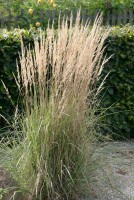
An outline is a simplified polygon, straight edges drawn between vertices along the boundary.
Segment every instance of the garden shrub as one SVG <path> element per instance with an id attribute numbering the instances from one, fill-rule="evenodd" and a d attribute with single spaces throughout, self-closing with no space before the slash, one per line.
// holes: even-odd
<path id="1" fill-rule="evenodd" d="M 17 89 L 15 80 L 13 74 L 16 74 L 16 62 L 19 57 L 19 53 L 21 49 L 20 37 L 20 33 L 24 32 L 23 33 L 23 37 L 25 38 L 26 37 L 27 39 L 25 41 L 26 44 L 31 43 L 33 39 L 32 38 L 30 35 L 30 31 L 18 30 L 17 29 L 11 32 L 7 32 L 6 30 L 2 30 L 0 34 L 0 80 L 2 80 L 4 83 L 7 89 L 8 89 L 9 95 L 7 95 L 7 93 L 3 86 L 2 82 L 0 81 L 0 114 L 10 121 L 15 110 L 15 106 L 17 102 L 18 103 L 19 100 L 18 95 L 18 89 Z M 8 125 L 8 123 L 5 124 L 5 120 L 4 118 L 0 116 L 0 128 L 2 128 L 6 125 L 6 129 Z M 12 100 L 8 97 L 11 96 Z M 2 130 L 0 131 L 4 132 L 3 128 Z"/>
<path id="2" fill-rule="evenodd" d="M 133 56 L 134 50 L 134 27 L 126 26 L 122 28 L 117 27 L 113 28 L 111 34 L 106 41 L 107 46 L 106 51 L 107 56 L 112 56 L 106 65 L 103 71 L 103 78 L 109 71 L 110 73 L 108 77 L 105 82 L 105 94 L 101 100 L 101 104 L 103 108 L 109 107 L 106 113 L 105 117 L 106 123 L 111 131 L 121 136 L 130 137 L 134 137 L 133 133 L 134 131 L 134 114 L 133 116 L 134 108 L 134 60 Z M 16 60 L 18 57 L 18 53 L 20 50 L 20 41 L 19 32 L 22 31 L 25 39 L 25 44 L 32 43 L 33 39 L 32 39 L 35 34 L 34 30 L 25 31 L 27 30 L 19 30 L 15 30 L 10 32 L 4 31 L 1 32 L 0 37 L 0 77 L 3 81 L 8 89 L 11 96 L 14 104 L 16 104 L 19 99 L 16 84 L 12 73 L 16 73 Z M 9 119 L 12 115 L 14 111 L 13 106 L 8 98 L 1 82 L 0 83 L 0 113 Z M 1 129 L 5 124 L 5 120 L 1 118 L 0 123 Z"/>
<path id="3" fill-rule="evenodd" d="M 134 137 L 134 56 L 133 58 L 134 50 L 134 27 L 126 26 L 122 28 L 118 27 L 114 28 L 110 36 L 107 40 L 106 42 L 108 46 L 106 50 L 107 56 L 113 55 L 111 58 L 107 64 L 106 62 L 105 68 L 103 71 L 103 78 L 109 71 L 110 73 L 106 81 L 105 88 L 105 94 L 103 98 L 102 99 L 102 104 L 105 108 L 109 107 L 106 117 L 106 123 L 111 126 L 107 126 L 113 131 L 113 133 L 119 134 L 115 136 L 118 137 Z"/>
<path id="4" fill-rule="evenodd" d="M 68 15 L 69 15 L 72 10 L 74 14 L 80 7 L 86 14 L 87 15 L 92 14 L 97 10 L 101 12 L 105 15 L 108 11 L 114 10 L 114 12 L 124 11 L 126 9 L 134 9 L 134 1 L 132 0 L 98 0 L 94 1 L 90 0 L 62 0 L 64 1 L 58 0 L 27 0 L 29 1 L 23 0 L 15 0 L 9 1 L 1 0 L 0 9 L 1 16 L 3 16 L 3 18 L 10 16 L 16 19 L 14 24 L 14 20 L 13 20 L 9 22 L 8 21 L 4 23 L 4 28 L 6 25 L 9 29 L 13 27 L 14 28 L 26 28 L 28 29 L 32 27 L 36 27 L 36 23 L 39 22 L 41 27 L 47 27 L 48 18 L 51 22 L 52 15 L 55 15 L 55 18 L 57 18 L 59 12 L 62 13 L 62 11 Z M 52 10 L 54 10 L 57 12 L 52 14 Z M 41 18 L 39 17 L 42 16 Z M 57 25 L 56 23 L 55 26 Z"/>
<path id="5" fill-rule="evenodd" d="M 116 10 L 123 10 L 126 8 L 134 8 L 134 1 L 132 0 L 98 0 L 94 1 L 90 0 L 75 0 L 77 1 L 71 0 L 62 0 L 64 1 L 58 0 L 47 0 L 49 1 L 43 0 L 31 0 L 27 1 L 25 0 L 21 0 L 21 2 L 20 4 L 20 0 L 16 0 L 8 1 L 1 0 L 0 11 L 4 11 L 2 10 L 15 14 L 19 14 L 20 9 L 23 8 L 27 10 L 29 9 L 27 8 L 35 8 L 36 6 L 37 10 L 41 4 L 41 8 L 45 11 L 48 9 L 57 8 L 55 9 L 62 10 L 67 10 L 76 9 L 76 10 L 81 7 L 82 9 L 86 9 L 92 11 L 93 11 L 96 9 L 98 9 L 102 11 L 105 11 L 110 8 L 114 8 Z M 54 7 L 53 5 L 54 3 Z"/>

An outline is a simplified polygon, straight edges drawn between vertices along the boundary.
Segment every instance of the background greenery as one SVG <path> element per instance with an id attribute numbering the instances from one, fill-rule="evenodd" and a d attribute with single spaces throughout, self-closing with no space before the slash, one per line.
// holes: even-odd
<path id="1" fill-rule="evenodd" d="M 113 131 L 113 133 L 119 134 L 120 135 L 115 135 L 116 137 L 121 136 L 130 137 L 134 137 L 134 55 L 134 27 L 126 26 L 122 28 L 116 27 L 115 29 L 114 27 L 111 35 L 106 42 L 108 46 L 106 50 L 106 51 L 107 56 L 113 55 L 109 61 L 105 66 L 104 70 L 103 71 L 103 78 L 110 70 L 110 73 L 107 79 L 105 84 L 105 88 L 103 91 L 103 93 L 105 89 L 105 94 L 103 98 L 102 99 L 102 107 L 109 108 L 107 111 L 106 122 L 107 123 L 109 128 Z"/>
<path id="2" fill-rule="evenodd" d="M 53 0 L 56 4 L 57 5 L 56 9 L 60 9 L 62 10 L 76 8 L 80 7 L 83 8 L 87 8 L 88 10 L 92 10 L 99 9 L 103 11 L 106 9 L 111 8 L 111 7 L 116 9 L 133 8 L 134 8 L 134 1 L 132 0 L 98 0 L 94 1 L 90 0 Z M 41 8 L 45 10 L 45 9 L 52 8 L 51 3 L 50 5 L 49 0 L 42 0 L 42 3 L 40 4 L 37 3 L 37 0 L 5 0 L 1 0 L 1 4 L 0 7 L 1 11 L 4 7 L 5 11 L 15 13 L 19 12 L 19 9 L 22 8 L 28 9 L 29 7 L 31 8 L 35 8 L 35 6 L 37 6 L 41 5 Z"/>
<path id="3" fill-rule="evenodd" d="M 108 38 L 106 42 L 107 47 L 105 53 L 108 57 L 112 55 L 112 57 L 105 66 L 102 74 L 101 81 L 109 71 L 110 73 L 107 79 L 106 79 L 103 92 L 100 97 L 101 105 L 101 110 L 109 107 L 105 113 L 104 116 L 107 129 L 103 128 L 105 134 L 110 132 L 116 134 L 116 137 L 134 137 L 134 86 L 134 56 L 133 58 L 134 50 L 134 27 L 126 26 L 122 28 L 117 27 L 113 29 L 111 34 Z M 8 89 L 10 94 L 12 98 L 12 103 L 7 96 L 6 92 L 1 81 L 0 84 L 0 114 L 4 115 L 10 122 L 13 114 L 15 110 L 15 105 L 20 102 L 21 97 L 22 93 L 19 96 L 13 73 L 16 74 L 16 59 L 18 59 L 18 52 L 20 52 L 20 32 L 27 46 L 30 41 L 31 45 L 33 42 L 33 38 L 39 33 L 33 29 L 30 30 L 16 29 L 14 31 L 10 31 L 2 30 L 0 34 L 0 78 L 5 84 Z M 0 121 L 1 131 L 1 135 L 3 135 L 5 130 L 2 128 L 6 125 L 5 121 L 1 116 Z M 6 134 L 8 133 L 6 129 Z"/>
<path id="4" fill-rule="evenodd" d="M 18 23 L 16 27 L 24 28 L 28 28 L 35 27 L 36 22 L 41 22 L 41 26 L 43 27 L 47 25 L 48 17 L 46 11 L 56 10 L 58 15 L 58 11 L 70 12 L 71 9 L 75 12 L 78 8 L 84 9 L 88 14 L 88 12 L 93 13 L 96 9 L 101 11 L 105 14 L 107 10 L 114 9 L 114 11 L 123 11 L 128 8 L 134 9 L 134 1 L 132 0 L 95 0 L 97 1 L 88 0 L 41 0 L 41 4 L 40 2 L 39 4 L 37 0 L 5 0 L 0 0 L 0 12 L 3 17 L 10 16 L 15 17 L 19 23 Z M 40 20 L 40 13 L 41 9 L 43 12 L 43 20 Z M 29 9 L 33 9 L 33 14 L 29 14 Z M 14 27 L 14 23 L 10 22 L 10 26 Z"/>

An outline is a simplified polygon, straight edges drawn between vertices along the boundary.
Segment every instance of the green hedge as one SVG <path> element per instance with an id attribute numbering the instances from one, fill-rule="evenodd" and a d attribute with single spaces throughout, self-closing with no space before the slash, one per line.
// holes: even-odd
<path id="1" fill-rule="evenodd" d="M 106 65 L 103 71 L 102 78 L 109 72 L 110 72 L 108 77 L 104 86 L 103 94 L 105 94 L 101 98 L 101 105 L 103 109 L 109 107 L 106 113 L 105 117 L 106 121 L 106 127 L 108 127 L 110 131 L 121 136 L 130 137 L 134 137 L 134 100 L 134 56 L 133 58 L 134 50 L 134 27 L 129 27 L 125 26 L 127 27 L 121 28 L 117 27 L 113 29 L 111 34 L 108 38 L 106 42 L 107 47 L 106 52 L 107 56 L 113 55 Z M 20 52 L 20 32 L 22 33 L 25 43 L 26 44 L 33 42 L 33 36 L 35 36 L 35 32 L 32 30 L 28 31 L 15 29 L 15 31 L 9 32 L 3 30 L 0 34 L 0 79 L 2 79 L 7 87 L 12 98 L 13 103 L 9 100 L 3 87 L 2 83 L 0 81 L 0 113 L 10 120 L 11 120 L 14 112 L 14 106 L 18 102 L 20 98 L 17 89 L 13 74 L 16 73 L 16 58 L 18 58 L 18 52 Z M 0 117 L 0 124 L 1 128 L 7 125 L 4 120 Z M 104 131 L 107 132 L 108 128 Z M 3 132 L 2 128 L 1 130 L 2 134 Z"/>
<path id="2" fill-rule="evenodd" d="M 20 98 L 18 98 L 19 94 L 17 89 L 15 80 L 13 74 L 16 74 L 16 61 L 19 57 L 18 51 L 19 53 L 21 49 L 20 34 L 23 34 L 23 38 L 25 39 L 25 44 L 31 43 L 33 41 L 33 37 L 31 32 L 29 31 L 15 29 L 15 30 L 11 32 L 7 32 L 6 30 L 1 30 L 0 33 L 0 114 L 6 118 L 10 122 L 12 121 L 12 117 L 15 110 L 15 105 L 20 102 L 19 101 Z M 8 123 L 5 123 L 5 122 L 4 118 L 0 116 L 0 133 L 2 134 L 6 134 L 7 132 Z M 2 80 L 8 89 L 9 93 L 9 94 L 11 96 L 12 102 L 7 95 L 7 93 L 4 88 L 2 83 L 1 80 Z M 6 125 L 6 129 L 4 128 Z"/>
<path id="3" fill-rule="evenodd" d="M 122 28 L 117 27 L 113 28 L 112 32 L 110 36 L 107 40 L 106 43 L 108 46 L 106 50 L 106 53 L 108 57 L 112 55 L 111 59 L 109 61 L 105 66 L 103 73 L 103 77 L 105 77 L 107 73 L 111 72 L 110 73 L 106 81 L 104 90 L 105 94 L 102 100 L 102 107 L 109 108 L 107 111 L 106 122 L 106 127 L 108 124 L 109 130 L 116 134 L 115 137 L 123 136 L 128 137 L 134 137 L 134 27 L 126 26 Z"/>

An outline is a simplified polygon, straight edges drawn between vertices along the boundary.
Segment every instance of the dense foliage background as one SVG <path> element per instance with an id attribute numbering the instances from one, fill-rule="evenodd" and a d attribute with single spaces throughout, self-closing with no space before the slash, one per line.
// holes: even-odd
<path id="1" fill-rule="evenodd" d="M 113 55 L 109 61 L 105 66 L 104 70 L 103 71 L 103 77 L 108 73 L 110 72 L 109 76 L 106 81 L 105 88 L 105 94 L 102 100 L 102 107 L 109 108 L 107 112 L 108 114 L 106 117 L 106 121 L 109 126 L 108 127 L 115 133 L 119 134 L 120 135 L 115 135 L 115 137 L 121 136 L 130 137 L 134 137 L 134 55 L 134 27 L 124 26 L 126 27 L 120 28 L 118 27 L 114 28 L 111 35 L 106 42 L 108 46 L 106 50 L 106 53 L 108 57 L 112 55 Z"/>
<path id="2" fill-rule="evenodd" d="M 108 108 L 104 116 L 107 129 L 103 130 L 105 134 L 110 132 L 116 134 L 116 137 L 123 136 L 128 137 L 134 137 L 134 86 L 134 56 L 133 58 L 134 50 L 134 27 L 126 26 L 122 28 L 117 27 L 113 29 L 111 34 L 108 38 L 106 42 L 107 47 L 105 52 L 109 58 L 112 54 L 112 57 L 105 66 L 102 75 L 102 80 L 109 71 L 110 73 L 108 77 L 104 86 L 103 94 L 104 95 L 100 97 L 101 101 L 101 110 Z M 4 115 L 10 122 L 12 120 L 12 116 L 15 110 L 15 105 L 20 102 L 22 94 L 18 94 L 17 88 L 13 74 L 16 74 L 16 59 L 18 59 L 18 52 L 20 52 L 20 33 L 21 33 L 26 44 L 33 43 L 33 39 L 38 31 L 30 30 L 15 29 L 14 31 L 10 31 L 2 30 L 0 34 L 0 78 L 5 84 L 9 91 L 9 95 L 7 96 L 6 92 L 3 86 L 2 82 L 0 82 L 0 114 Z M 0 124 L 1 128 L 2 128 L 6 125 L 5 121 L 1 116 L 0 120 Z M 12 102 L 8 97 L 9 96 L 10 94 L 12 98 Z M 4 134 L 4 129 L 1 130 L 1 134 Z M 7 134 L 7 130 L 5 133 Z"/>
<path id="3" fill-rule="evenodd" d="M 94 0 L 96 1 L 88 0 L 52 0 L 57 4 L 56 9 L 60 9 L 62 10 L 76 8 L 80 8 L 78 7 L 89 9 L 87 10 L 92 10 L 99 9 L 103 11 L 105 11 L 105 9 L 112 8 L 114 8 L 118 10 L 120 9 L 129 8 L 134 8 L 134 1 L 132 0 Z M 45 9 L 52 8 L 51 3 L 50 5 L 51 0 L 42 0 L 40 4 L 36 3 L 39 1 L 35 0 L 5 0 L 1 0 L 0 11 L 4 8 L 8 13 L 9 11 L 15 13 L 19 12 L 19 9 L 22 8 L 28 9 L 29 7 L 34 8 L 37 6 L 41 5 L 41 8 L 45 10 Z"/>
<path id="4" fill-rule="evenodd" d="M 126 9 L 134 9 L 134 1 L 132 0 L 98 0 L 94 1 L 90 0 L 42 0 L 5 0 L 1 0 L 0 3 L 0 10 L 1 16 L 9 18 L 14 17 L 18 22 L 17 26 L 15 26 L 16 27 L 24 28 L 28 28 L 35 27 L 36 22 L 40 22 L 41 26 L 44 27 L 47 25 L 48 19 L 48 15 L 47 11 L 56 10 L 57 14 L 59 11 L 63 11 L 69 13 L 73 10 L 74 13 L 78 8 L 80 8 L 89 14 L 93 14 L 95 10 L 103 11 L 101 12 L 105 15 L 106 12 L 111 10 L 114 9 L 114 12 L 123 11 Z M 10 26 L 14 28 L 14 23 L 13 24 L 10 20 Z M 40 16 L 42 15 L 44 19 L 40 21 Z M 33 9 L 31 13 L 30 14 L 29 9 Z"/>

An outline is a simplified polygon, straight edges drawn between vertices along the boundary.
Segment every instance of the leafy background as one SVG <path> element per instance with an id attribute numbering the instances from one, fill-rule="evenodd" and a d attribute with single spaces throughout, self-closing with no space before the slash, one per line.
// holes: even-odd
<path id="1" fill-rule="evenodd" d="M 111 59 L 109 61 L 105 66 L 102 77 L 105 77 L 106 74 L 110 72 L 105 84 L 105 89 L 102 91 L 106 93 L 102 99 L 102 107 L 106 108 L 109 107 L 106 117 L 106 122 L 111 132 L 116 133 L 115 137 L 123 136 L 128 137 L 134 137 L 134 55 L 134 27 L 126 26 L 122 28 L 117 27 L 113 29 L 111 36 L 107 39 L 106 43 L 108 46 L 106 50 L 106 53 L 108 57 L 112 55 Z"/>
<path id="2" fill-rule="evenodd" d="M 133 8 L 134 8 L 134 1 L 132 0 L 98 0 L 94 1 L 90 0 L 55 0 L 53 1 L 57 4 L 57 8 L 55 9 L 60 9 L 62 10 L 75 8 L 77 9 L 78 7 L 85 8 L 92 11 L 96 9 L 99 9 L 103 11 L 106 9 L 111 7 L 116 9 Z M 9 11 L 15 14 L 15 13 L 19 12 L 20 7 L 21 8 L 26 8 L 24 9 L 30 8 L 28 7 L 34 8 L 38 5 L 39 7 L 39 4 L 37 4 L 37 0 L 10 0 L 4 1 L 6 0 L 1 0 L 1 7 L 0 5 L 1 11 L 3 8 L 9 12 Z M 49 2 L 49 0 L 42 0 L 41 7 L 41 8 L 45 10 L 45 9 L 52 8 L 52 7 Z"/>
<path id="3" fill-rule="evenodd" d="M 119 11 L 123 11 L 128 8 L 134 9 L 134 0 L 98 0 L 94 1 L 90 0 L 41 0 L 43 1 L 41 3 L 37 3 L 37 0 L 5 0 L 0 0 L 0 12 L 3 17 L 10 16 L 15 17 L 19 22 L 17 27 L 24 28 L 28 28 L 35 27 L 35 23 L 40 20 L 39 15 L 41 15 L 40 12 L 42 10 L 44 14 L 44 18 L 41 22 L 42 27 L 46 27 L 48 18 L 46 13 L 47 11 L 56 10 L 57 12 L 62 11 L 70 12 L 72 9 L 74 12 L 79 8 L 83 9 L 88 12 L 93 13 L 97 9 L 105 14 L 108 10 L 113 9 L 118 12 Z M 30 15 L 28 11 L 29 9 L 33 9 L 33 14 Z M 50 4 L 50 1 L 54 2 Z M 14 26 L 14 23 L 10 25 Z M 55 3 L 56 7 L 53 6 Z"/>

